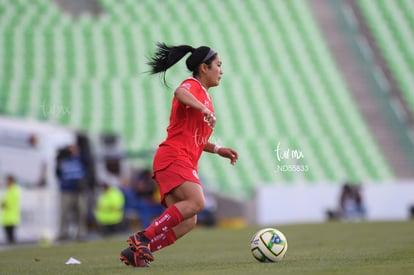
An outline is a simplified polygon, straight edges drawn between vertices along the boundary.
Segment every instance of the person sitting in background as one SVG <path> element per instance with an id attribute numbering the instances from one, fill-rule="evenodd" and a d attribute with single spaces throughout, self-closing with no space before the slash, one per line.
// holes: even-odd
<path id="1" fill-rule="evenodd" d="M 364 219 L 366 214 L 366 210 L 363 202 L 360 185 L 351 183 L 346 183 L 343 185 L 342 192 L 340 198 L 339 213 L 342 219 L 354 220 L 355 219 Z"/>
<path id="2" fill-rule="evenodd" d="M 108 235 L 112 234 L 117 233 L 123 220 L 123 210 L 125 202 L 125 199 L 123 194 L 119 188 L 112 186 L 105 182 L 102 185 L 103 191 L 98 197 L 95 212 L 95 217 L 103 235 Z"/>
<path id="3" fill-rule="evenodd" d="M 6 182 L 7 188 L 4 195 L 3 199 L 1 203 L 1 219 L 4 230 L 9 244 L 14 244 L 16 241 L 15 236 L 15 232 L 16 226 L 20 225 L 21 217 L 20 208 L 21 192 L 19 187 L 16 182 L 15 178 L 11 175 L 6 176 Z"/>
<path id="4" fill-rule="evenodd" d="M 342 188 L 339 200 L 339 204 L 337 210 L 328 210 L 327 215 L 329 220 L 356 220 L 365 219 L 366 215 L 366 209 L 363 201 L 360 184 L 348 182 L 345 182 L 342 187 Z"/>

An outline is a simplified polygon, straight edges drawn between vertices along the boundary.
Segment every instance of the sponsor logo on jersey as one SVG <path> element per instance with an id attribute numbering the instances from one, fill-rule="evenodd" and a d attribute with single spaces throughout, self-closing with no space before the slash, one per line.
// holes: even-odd
<path id="1" fill-rule="evenodd" d="M 192 174 L 193 172 L 194 178 L 195 176 L 198 180 L 199 178 L 196 170 L 193 169 Z"/>
<path id="2" fill-rule="evenodd" d="M 183 83 L 181 86 L 181 87 L 187 89 L 188 91 L 191 87 L 191 84 L 189 83 Z"/>

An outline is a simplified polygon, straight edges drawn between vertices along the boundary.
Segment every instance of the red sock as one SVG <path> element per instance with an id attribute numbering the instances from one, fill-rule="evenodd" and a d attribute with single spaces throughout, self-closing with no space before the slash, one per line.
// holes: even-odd
<path id="1" fill-rule="evenodd" d="M 172 205 L 166 209 L 157 219 L 152 222 L 150 226 L 145 229 L 143 234 L 149 239 L 151 240 L 162 233 L 163 233 L 171 229 L 183 221 L 183 217 L 177 208 L 173 205 Z"/>
<path id="2" fill-rule="evenodd" d="M 172 244 L 176 241 L 176 236 L 173 230 L 169 230 L 164 233 L 162 233 L 153 238 L 150 243 L 150 250 L 153 252 L 157 251 L 168 246 Z"/>

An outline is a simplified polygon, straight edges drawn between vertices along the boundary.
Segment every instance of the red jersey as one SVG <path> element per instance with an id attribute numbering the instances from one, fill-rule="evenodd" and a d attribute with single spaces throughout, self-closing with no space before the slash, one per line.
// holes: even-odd
<path id="1" fill-rule="evenodd" d="M 178 160 L 181 163 L 194 169 L 198 172 L 198 161 L 203 151 L 204 147 L 208 142 L 209 138 L 212 133 L 212 128 L 204 120 L 204 116 L 202 112 L 192 108 L 180 102 L 174 97 L 172 101 L 172 105 L 169 125 L 167 129 L 167 138 L 160 144 L 155 156 L 153 167 L 154 172 L 164 169 L 174 161 Z M 196 78 L 188 78 L 181 83 L 180 88 L 186 89 L 197 99 L 213 112 L 214 110 L 211 98 L 207 91 Z"/>

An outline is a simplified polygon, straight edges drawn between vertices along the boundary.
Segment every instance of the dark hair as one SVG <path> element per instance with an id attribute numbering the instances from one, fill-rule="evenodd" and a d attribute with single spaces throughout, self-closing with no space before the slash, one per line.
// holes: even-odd
<path id="1" fill-rule="evenodd" d="M 14 176 L 10 174 L 9 173 L 6 177 L 6 180 L 9 182 L 13 182 L 13 184 L 16 180 Z"/>
<path id="2" fill-rule="evenodd" d="M 157 48 L 153 56 L 152 56 L 147 64 L 151 67 L 150 73 L 152 74 L 163 73 L 163 80 L 166 85 L 165 73 L 169 68 L 175 64 L 184 57 L 188 53 L 192 53 L 186 60 L 186 65 L 188 70 L 192 72 L 194 77 L 198 74 L 198 69 L 199 65 L 204 63 L 208 65 L 211 65 L 212 60 L 216 57 L 217 53 L 213 50 L 207 46 L 203 46 L 196 48 L 188 45 L 172 46 L 167 45 L 164 43 L 157 43 Z"/>

